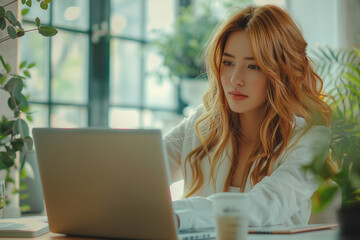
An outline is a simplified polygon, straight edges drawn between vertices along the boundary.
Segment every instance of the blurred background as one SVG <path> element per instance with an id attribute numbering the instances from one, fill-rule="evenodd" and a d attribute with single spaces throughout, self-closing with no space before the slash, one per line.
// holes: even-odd
<path id="1" fill-rule="evenodd" d="M 232 6 L 245 6 L 249 4 L 276 4 L 288 11 L 301 29 L 309 45 L 308 52 L 310 56 L 316 56 L 317 46 L 328 46 L 334 49 L 347 49 L 359 43 L 360 29 L 360 0 L 194 0 L 54 0 L 48 11 L 42 11 L 37 3 L 23 19 L 25 29 L 35 28 L 34 18 L 39 15 L 42 24 L 56 27 L 60 31 L 54 38 L 45 38 L 37 34 L 26 34 L 21 40 L 21 61 L 36 62 L 36 67 L 30 69 L 31 78 L 26 85 L 33 119 L 29 127 L 100 127 L 123 128 L 159 128 L 165 134 L 202 101 L 202 95 L 206 90 L 206 76 L 202 75 L 201 50 L 216 23 L 227 16 L 232 10 Z M 181 195 L 181 187 L 174 193 L 173 198 Z"/>

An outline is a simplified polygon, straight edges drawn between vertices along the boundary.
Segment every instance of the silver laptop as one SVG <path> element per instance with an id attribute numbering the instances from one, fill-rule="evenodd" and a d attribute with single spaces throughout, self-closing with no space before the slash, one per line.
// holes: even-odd
<path id="1" fill-rule="evenodd" d="M 168 184 L 168 177 L 164 151 L 160 130 L 124 130 L 102 129 L 68 129 L 34 128 L 33 134 L 38 161 L 50 231 L 70 235 L 109 238 L 146 239 L 203 239 L 215 237 L 215 230 L 177 233 Z"/>

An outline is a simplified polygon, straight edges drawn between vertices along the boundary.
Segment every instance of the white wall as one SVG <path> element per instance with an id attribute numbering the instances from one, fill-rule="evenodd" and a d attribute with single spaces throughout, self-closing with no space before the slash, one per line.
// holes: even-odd
<path id="1" fill-rule="evenodd" d="M 317 44 L 322 45 L 329 45 L 330 47 L 337 48 L 339 47 L 339 29 L 337 4 L 338 0 L 293 0 L 288 0 L 286 8 L 301 29 L 305 38 L 308 43 L 310 48 L 316 47 Z"/>
<path id="2" fill-rule="evenodd" d="M 335 49 L 344 48 L 348 48 L 358 42 L 357 36 L 360 36 L 360 0 L 287 0 L 286 4 L 286 8 L 303 32 L 305 38 L 309 44 L 309 48 L 314 48 L 317 44 L 322 46 L 327 45 Z"/>
<path id="3" fill-rule="evenodd" d="M 17 40 L 12 40 L 12 39 L 5 42 L 1 43 L 0 44 L 0 53 L 10 65 L 12 68 L 16 68 L 18 64 L 18 51 L 19 41 Z M 3 114 L 7 116 L 12 113 L 11 112 L 7 105 L 7 99 L 9 98 L 9 94 L 3 90 L 1 88 L 0 90 L 0 118 Z M 12 10 L 13 13 L 17 16 L 18 10 L 17 12 L 18 7 L 16 3 L 14 3 L 5 8 L 5 10 Z M 0 39 L 6 36 L 8 35 L 3 32 L 5 31 L 0 31 Z M 7 1 L 2 1 L 1 5 L 4 5 L 6 3 L 10 2 L 9 0 Z M 3 72 L 3 68 L 1 63 L 0 66 L 0 72 Z"/>

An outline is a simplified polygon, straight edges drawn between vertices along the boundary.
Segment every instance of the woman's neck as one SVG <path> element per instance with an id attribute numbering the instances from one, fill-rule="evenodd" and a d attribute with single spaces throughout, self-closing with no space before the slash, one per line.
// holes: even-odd
<path id="1" fill-rule="evenodd" d="M 254 143 L 259 137 L 259 132 L 262 121 L 264 116 L 264 112 L 258 112 L 256 113 L 248 113 L 240 114 L 241 130 L 242 136 L 243 134 L 244 139 L 243 139 L 245 143 Z"/>

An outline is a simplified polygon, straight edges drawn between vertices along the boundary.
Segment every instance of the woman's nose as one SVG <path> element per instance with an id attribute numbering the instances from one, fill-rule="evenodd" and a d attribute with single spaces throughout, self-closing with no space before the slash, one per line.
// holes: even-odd
<path id="1" fill-rule="evenodd" d="M 245 78 L 243 71 L 240 69 L 236 69 L 232 74 L 231 79 L 231 83 L 234 85 L 238 85 L 243 86 L 245 85 L 245 81 L 244 76 Z"/>

